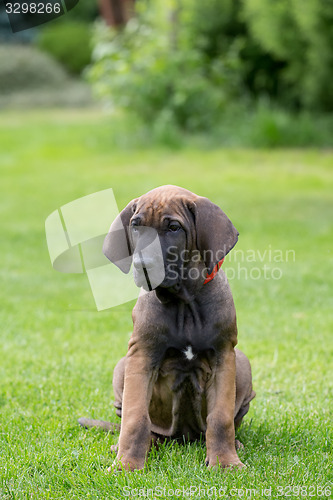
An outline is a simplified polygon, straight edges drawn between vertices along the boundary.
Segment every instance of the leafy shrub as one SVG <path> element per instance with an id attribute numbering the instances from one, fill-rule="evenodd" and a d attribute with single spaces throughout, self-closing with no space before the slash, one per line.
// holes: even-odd
<path id="1" fill-rule="evenodd" d="M 333 117 L 312 115 L 307 112 L 302 112 L 294 114 L 278 108 L 263 103 L 259 105 L 255 111 L 250 115 L 248 131 L 248 139 L 249 145 L 256 147 L 299 147 L 328 146 L 332 147 L 333 143 Z"/>
<path id="2" fill-rule="evenodd" d="M 230 60 L 231 55 L 238 78 L 248 96 L 255 98 L 262 95 L 268 95 L 275 98 L 280 94 L 280 76 L 285 66 L 285 62 L 281 61 L 266 49 L 254 38 L 245 21 L 242 9 L 242 0 L 206 0 L 202 3 L 195 0 L 187 0 L 185 11 L 187 11 L 187 21 L 182 30 L 187 31 L 191 45 L 201 52 L 208 62 L 212 62 L 219 58 Z"/>
<path id="3" fill-rule="evenodd" d="M 194 137 L 195 144 L 201 143 L 208 147 L 224 146 L 231 147 L 270 148 L 287 147 L 333 147 L 333 115 L 319 115 L 304 111 L 298 112 L 291 112 L 280 107 L 266 99 L 262 99 L 253 104 L 232 104 L 208 137 Z"/>
<path id="4" fill-rule="evenodd" d="M 333 76 L 333 33 L 332 29 L 333 15 L 333 3 L 326 0 L 288 0 L 244 0 L 244 16 L 251 32 L 259 44 L 271 54 L 285 63 L 285 68 L 281 74 L 281 82 L 284 86 L 284 98 L 304 108 L 320 111 L 333 111 L 333 88 L 332 84 Z"/>
<path id="5" fill-rule="evenodd" d="M 84 68 L 88 65 L 91 59 L 91 29 L 89 24 L 78 21 L 62 21 L 62 20 L 45 26 L 41 32 L 37 42 L 38 47 L 52 55 L 57 60 L 72 74 L 80 74 Z"/>
<path id="6" fill-rule="evenodd" d="M 328 4 L 323 0 L 309 0 L 303 8 L 302 0 L 236 0 L 185 0 L 179 3 L 172 0 L 136 0 L 137 15 L 121 30 L 117 31 L 101 26 L 96 29 L 93 62 L 88 73 L 96 91 L 114 108 L 126 110 L 140 118 L 151 132 L 151 138 L 176 145 L 180 131 L 190 132 L 197 137 L 203 132 L 208 132 L 218 143 L 226 145 L 283 146 L 331 145 L 332 117 L 319 114 L 333 109 L 333 50 L 333 31 L 329 29 L 329 21 L 333 16 L 332 2 Z"/>
<path id="7" fill-rule="evenodd" d="M 62 85 L 66 82 L 68 77 L 62 67 L 55 61 L 47 55 L 30 46 L 16 45 L 0 45 L 0 93 L 7 94 L 18 91 L 40 88 L 53 88 Z"/>
<path id="8" fill-rule="evenodd" d="M 233 57 L 218 58 L 209 63 L 202 52 L 179 40 L 175 44 L 167 29 L 161 29 L 158 23 L 152 24 L 148 18 L 140 17 L 130 21 L 122 31 L 116 31 L 100 26 L 97 32 L 97 43 L 93 56 L 93 63 L 89 73 L 90 79 L 95 85 L 97 93 L 107 99 L 115 107 L 119 107 L 137 115 L 145 122 L 160 128 L 175 126 L 187 131 L 210 130 L 226 107 L 229 100 L 240 94 L 239 83 L 234 66 Z"/>
<path id="9" fill-rule="evenodd" d="M 255 97 L 267 95 L 285 106 L 295 109 L 309 109 L 317 111 L 333 111 L 333 88 L 331 84 L 333 77 L 333 33 L 332 29 L 333 15 L 333 3 L 326 0 L 251 0 L 207 0 L 203 2 L 187 0 L 187 6 L 192 5 L 189 16 L 192 44 L 204 52 L 212 60 L 219 54 L 223 54 L 233 46 L 238 46 L 239 73 L 244 87 Z"/>

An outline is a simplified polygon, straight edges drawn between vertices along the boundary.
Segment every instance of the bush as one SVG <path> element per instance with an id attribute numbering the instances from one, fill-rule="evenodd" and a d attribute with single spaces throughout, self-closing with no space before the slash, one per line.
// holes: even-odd
<path id="1" fill-rule="evenodd" d="M 275 98 L 279 95 L 281 74 L 285 66 L 285 62 L 280 60 L 260 45 L 249 30 L 242 11 L 242 0 L 208 0 L 201 2 L 194 0 L 188 0 L 184 9 L 187 14 L 187 22 L 181 29 L 188 32 L 187 36 L 192 46 L 201 52 L 207 62 L 212 63 L 217 59 L 232 60 L 234 68 L 237 74 L 243 90 L 249 96 L 256 98 L 262 95 L 268 95 Z"/>
<path id="2" fill-rule="evenodd" d="M 14 45 L 0 45 L 0 93 L 7 94 L 19 91 L 40 88 L 54 88 L 64 84 L 68 78 L 64 70 L 56 61 L 52 60 L 49 56 L 30 46 Z"/>
<path id="3" fill-rule="evenodd" d="M 97 35 L 97 44 L 93 57 L 94 62 L 89 73 L 90 80 L 94 83 L 98 94 L 104 97 L 115 107 L 119 107 L 137 115 L 145 122 L 159 128 L 174 126 L 187 131 L 208 130 L 212 128 L 227 105 L 228 101 L 240 94 L 238 81 L 232 57 L 216 58 L 213 63 L 207 64 L 207 60 L 200 50 L 189 47 L 184 43 L 182 47 L 174 46 L 167 30 L 161 30 L 158 24 L 154 25 L 141 18 L 131 20 L 122 31 L 116 31 L 100 26 Z"/>
<path id="4" fill-rule="evenodd" d="M 91 45 L 91 29 L 89 24 L 78 21 L 61 21 L 44 26 L 37 41 L 37 45 L 40 49 L 45 51 L 52 55 L 57 61 L 64 65 L 67 70 L 73 74 L 80 74 L 85 67 L 90 63 L 92 50 Z"/>
<path id="5" fill-rule="evenodd" d="M 259 44 L 267 51 L 275 57 L 285 62 L 285 68 L 280 76 L 284 91 L 284 100 L 303 108 L 319 111 L 333 111 L 333 53 L 332 49 L 333 41 L 332 23 L 333 19 L 333 3 L 326 0 L 293 0 L 289 1 L 283 0 L 244 0 L 244 16 L 251 32 Z"/>
<path id="6" fill-rule="evenodd" d="M 333 109 L 333 73 L 332 30 L 328 29 L 329 21 L 333 16 L 333 8 L 321 0 L 309 0 L 303 8 L 301 0 L 234 0 L 216 0 L 175 2 L 171 0 L 157 0 L 153 3 L 146 0 L 136 0 L 137 16 L 119 31 L 100 26 L 97 30 L 92 64 L 88 72 L 96 90 L 112 107 L 125 110 L 139 117 L 151 131 L 151 135 L 173 144 L 179 131 L 195 133 L 209 132 L 210 137 L 214 136 L 224 144 L 245 144 L 262 146 L 320 145 L 333 144 L 325 128 L 325 123 L 331 131 L 332 120 L 330 116 L 320 118 L 319 114 Z"/>
<path id="7" fill-rule="evenodd" d="M 294 114 L 267 104 L 268 103 L 259 103 L 258 107 L 253 113 L 249 115 L 248 124 L 248 135 L 246 139 L 250 146 L 259 147 L 267 147 L 271 148 L 278 147 L 332 147 L 333 143 L 333 118 L 328 116 L 320 116 L 312 115 L 307 112 L 302 112 Z"/>
<path id="8" fill-rule="evenodd" d="M 255 97 L 266 95 L 283 105 L 294 109 L 308 109 L 316 111 L 333 111 L 333 88 L 331 84 L 333 77 L 333 33 L 332 29 L 333 15 L 333 3 L 326 0 L 248 0 L 208 0 L 204 2 L 195 2 L 187 0 L 187 6 L 192 5 L 189 16 L 192 44 L 200 49 L 212 60 L 220 54 L 224 54 L 234 46 L 238 46 L 239 72 L 244 87 Z"/>

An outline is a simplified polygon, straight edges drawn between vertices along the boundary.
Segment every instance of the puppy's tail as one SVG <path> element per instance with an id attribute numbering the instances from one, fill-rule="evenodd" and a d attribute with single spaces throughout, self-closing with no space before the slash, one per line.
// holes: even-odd
<path id="1" fill-rule="evenodd" d="M 116 432 L 120 431 L 120 425 L 115 423 L 108 422 L 100 420 L 96 420 L 82 417 L 78 419 L 78 424 L 87 429 L 92 428 L 98 428 L 106 432 L 109 432 L 113 434 Z"/>

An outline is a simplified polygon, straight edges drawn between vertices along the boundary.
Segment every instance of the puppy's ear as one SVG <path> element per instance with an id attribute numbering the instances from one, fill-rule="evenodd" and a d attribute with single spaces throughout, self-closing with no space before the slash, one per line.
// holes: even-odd
<path id="1" fill-rule="evenodd" d="M 131 266 L 133 250 L 131 244 L 129 234 L 129 226 L 130 220 L 135 210 L 136 202 L 138 200 L 132 200 L 121 212 L 112 223 L 109 231 L 105 238 L 103 246 L 103 254 L 122 271 L 127 274 L 129 271 Z"/>
<path id="2" fill-rule="evenodd" d="M 213 270 L 215 265 L 227 255 L 237 242 L 239 233 L 224 212 L 216 205 L 206 198 L 202 197 L 198 197 L 195 201 L 190 203 L 189 207 L 194 215 L 195 223 L 197 248 L 204 259 L 209 275 Z"/>

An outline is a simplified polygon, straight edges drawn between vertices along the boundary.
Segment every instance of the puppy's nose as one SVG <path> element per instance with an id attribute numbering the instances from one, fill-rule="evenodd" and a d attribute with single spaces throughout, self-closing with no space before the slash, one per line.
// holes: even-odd
<path id="1" fill-rule="evenodd" d="M 148 270 L 152 269 L 154 266 L 154 259 L 151 257 L 149 257 L 145 256 L 145 257 L 138 255 L 140 254 L 135 254 L 133 257 L 133 264 L 136 269 L 142 269 L 143 267 L 147 269 Z"/>

